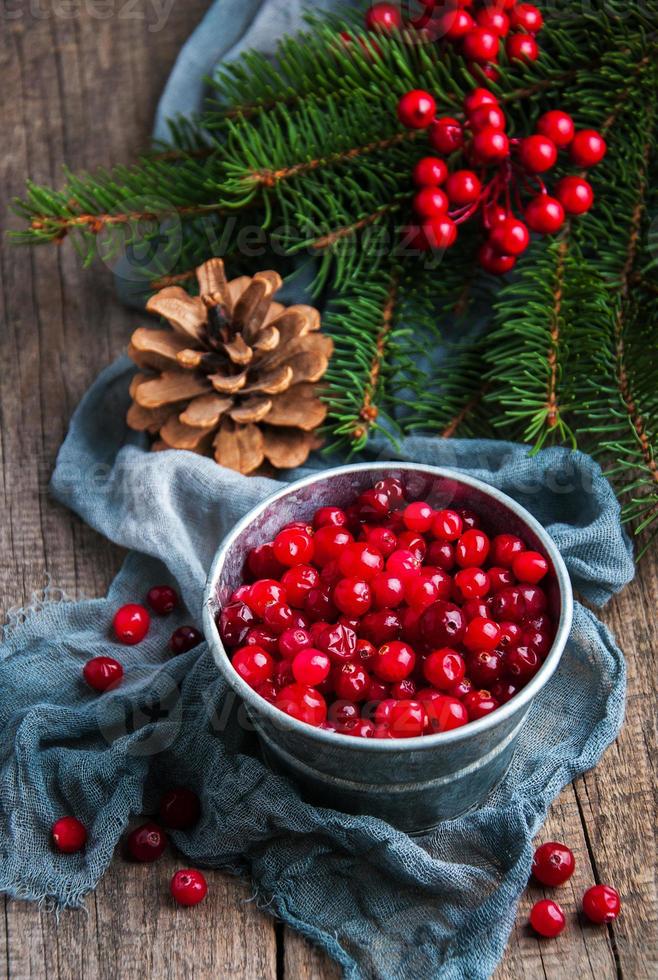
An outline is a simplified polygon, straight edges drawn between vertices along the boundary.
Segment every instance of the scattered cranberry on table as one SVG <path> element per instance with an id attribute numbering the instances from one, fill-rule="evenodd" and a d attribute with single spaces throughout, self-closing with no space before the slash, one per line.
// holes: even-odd
<path id="1" fill-rule="evenodd" d="M 159 809 L 160 819 L 165 826 L 174 829 L 188 829 L 198 822 L 201 812 L 199 797 L 190 789 L 183 787 L 176 787 L 165 793 L 161 799 Z"/>
<path id="2" fill-rule="evenodd" d="M 150 616 L 145 607 L 135 604 L 126 604 L 118 609 L 113 620 L 113 627 L 116 638 L 122 643 L 128 645 L 133 645 L 142 641 L 148 632 L 150 624 Z"/>
<path id="3" fill-rule="evenodd" d="M 170 639 L 170 648 L 173 654 L 178 655 L 185 653 L 197 646 L 203 641 L 203 635 L 199 630 L 192 626 L 184 625 L 175 630 Z"/>
<path id="4" fill-rule="evenodd" d="M 83 824 L 76 818 L 71 816 L 67 816 L 59 819 L 52 825 L 51 834 L 53 843 L 56 849 L 62 853 L 69 854 L 75 853 L 81 851 L 85 846 L 88 836 L 87 831 Z"/>
<path id="5" fill-rule="evenodd" d="M 127 851 L 133 860 L 146 863 L 155 861 L 160 857 L 166 848 L 167 840 L 166 834 L 156 823 L 148 822 L 134 829 L 128 836 L 126 840 Z"/>
<path id="6" fill-rule="evenodd" d="M 200 871 L 193 869 L 184 869 L 178 871 L 173 875 L 170 886 L 170 891 L 173 898 L 177 903 L 183 906 L 193 906 L 198 904 L 206 897 L 208 889 L 206 879 Z"/>
<path id="7" fill-rule="evenodd" d="M 100 656 L 89 660 L 83 667 L 83 676 L 88 685 L 99 692 L 104 692 L 118 686 L 124 675 L 124 670 L 121 664 L 112 657 Z"/>
<path id="8" fill-rule="evenodd" d="M 599 924 L 607 923 L 616 919 L 621 910 L 621 903 L 619 894 L 612 886 L 601 884 L 592 887 L 586 891 L 583 897 L 583 912 L 591 922 Z"/>
<path id="9" fill-rule="evenodd" d="M 371 738 L 406 738 L 448 731 L 489 715 L 516 695 L 541 667 L 553 643 L 555 628 L 549 599 L 554 581 L 547 559 L 510 532 L 491 536 L 479 515 L 465 508 L 434 507 L 426 500 L 407 500 L 405 487 L 398 479 L 385 479 L 366 490 L 345 506 L 322 505 L 308 521 L 289 522 L 270 540 L 251 550 L 245 560 L 245 581 L 236 588 L 218 618 L 218 626 L 236 672 L 254 691 L 294 719 L 348 736 Z"/>
<path id="10" fill-rule="evenodd" d="M 566 925 L 566 917 L 560 905 L 555 901 L 548 899 L 544 899 L 539 901 L 532 907 L 529 918 L 530 923 L 533 929 L 540 935 L 547 938 L 553 938 L 559 935 L 564 929 Z"/>
<path id="11" fill-rule="evenodd" d="M 147 601 L 152 610 L 158 615 L 168 615 L 176 609 L 179 604 L 179 598 L 177 592 L 170 586 L 165 585 L 163 586 L 155 586 L 150 589 L 147 595 Z"/>
<path id="12" fill-rule="evenodd" d="M 571 876 L 575 869 L 575 858 L 572 851 L 565 845 L 559 842 L 546 842 L 537 848 L 534 855 L 532 867 L 532 872 L 536 880 L 547 886 L 559 886 L 566 882 Z"/>

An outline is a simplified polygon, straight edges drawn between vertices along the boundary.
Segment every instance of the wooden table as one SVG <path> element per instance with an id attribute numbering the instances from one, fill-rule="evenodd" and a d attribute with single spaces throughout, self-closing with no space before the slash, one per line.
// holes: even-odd
<path id="1" fill-rule="evenodd" d="M 2 371 L 0 378 L 2 485 L 0 496 L 0 581 L 3 610 L 24 602 L 47 581 L 78 597 L 102 595 L 121 562 L 120 552 L 47 497 L 47 481 L 72 411 L 90 382 L 123 348 L 139 319 L 116 302 L 110 277 L 102 266 L 84 274 L 69 244 L 32 251 L 2 246 L 0 304 Z M 7 200 L 21 193 L 25 177 L 56 185 L 64 161 L 75 169 L 130 160 L 147 142 L 157 98 L 180 46 L 207 7 L 207 0 L 176 0 L 165 23 L 159 25 L 153 2 L 63 0 L 30 5 L 16 1 L 3 5 L 0 34 L 2 148 L 0 156 L 0 222 L 5 222 Z M 570 917 L 567 933 L 557 942 L 537 942 L 523 925 L 536 889 L 523 898 L 518 923 L 497 978 L 506 980 L 542 977 L 602 980 L 617 976 L 635 980 L 656 975 L 655 838 L 656 741 L 654 724 L 658 650 L 658 562 L 655 555 L 644 560 L 637 579 L 603 614 L 625 648 L 629 666 L 629 696 L 625 730 L 597 768 L 561 793 L 541 837 L 568 841 L 577 854 L 577 872 L 560 896 L 570 913 L 592 881 L 613 882 L 623 896 L 625 913 L 611 929 L 580 926 Z M 167 857 L 154 867 L 129 866 L 118 858 L 87 904 L 89 913 L 65 913 L 59 921 L 31 904 L 6 901 L 0 937 L 0 971 L 11 977 L 102 978 L 186 977 L 211 978 L 333 978 L 339 973 L 326 957 L 257 909 L 247 887 L 220 873 L 210 873 L 210 898 L 192 915 L 176 910 L 164 896 L 176 857 Z"/>

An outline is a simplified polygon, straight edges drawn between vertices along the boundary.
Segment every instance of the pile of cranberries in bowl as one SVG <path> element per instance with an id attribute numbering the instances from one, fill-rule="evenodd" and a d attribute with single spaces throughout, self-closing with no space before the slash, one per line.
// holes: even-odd
<path id="1" fill-rule="evenodd" d="M 253 548 L 245 558 L 244 579 L 218 615 L 218 629 L 235 671 L 258 694 L 286 714 L 302 722 L 348 736 L 383 739 L 407 738 L 449 731 L 490 714 L 517 694 L 537 673 L 553 645 L 559 601 L 557 584 L 547 559 L 514 533 L 488 534 L 485 518 L 469 508 L 433 507 L 425 500 L 408 500 L 404 484 L 394 477 L 378 481 L 347 506 L 321 506 L 311 520 L 285 524 L 272 540 Z"/>

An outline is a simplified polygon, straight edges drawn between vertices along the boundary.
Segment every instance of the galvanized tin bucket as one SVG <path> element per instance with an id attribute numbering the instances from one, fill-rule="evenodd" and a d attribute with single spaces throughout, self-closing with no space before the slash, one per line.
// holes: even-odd
<path id="1" fill-rule="evenodd" d="M 565 564 L 545 530 L 524 508 L 503 493 L 459 472 L 430 466 L 392 462 L 346 466 L 324 471 L 286 486 L 253 509 L 223 541 L 212 566 L 204 597 L 204 631 L 220 671 L 244 702 L 270 766 L 296 780 L 306 799 L 349 812 L 375 815 L 408 832 L 422 832 L 446 818 L 453 818 L 482 802 L 506 772 L 531 703 L 555 671 L 569 635 L 572 618 L 572 591 Z M 290 520 L 310 519 L 317 508 L 327 504 L 344 505 L 377 480 L 396 476 L 406 485 L 411 499 L 424 499 L 434 506 L 471 507 L 484 517 L 491 533 L 520 533 L 531 547 L 543 553 L 552 566 L 559 590 L 559 620 L 554 643 L 539 672 L 517 696 L 490 715 L 449 732 L 407 739 L 385 740 L 355 738 L 311 727 L 287 716 L 255 693 L 233 669 L 216 627 L 217 614 L 241 580 L 244 559 L 250 548 L 271 539 Z"/>

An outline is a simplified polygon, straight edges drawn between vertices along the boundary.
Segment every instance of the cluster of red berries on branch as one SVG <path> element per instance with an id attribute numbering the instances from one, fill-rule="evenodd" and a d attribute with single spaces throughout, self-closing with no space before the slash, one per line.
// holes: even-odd
<path id="1" fill-rule="evenodd" d="M 539 52 L 536 36 L 543 26 L 543 15 L 535 5 L 510 0 L 421 0 L 413 16 L 403 17 L 399 4 L 387 3 L 374 3 L 365 14 L 365 26 L 371 32 L 390 33 L 404 29 L 412 29 L 426 39 L 457 46 L 459 51 L 470 65 L 492 80 L 499 78 L 495 65 L 503 45 L 508 59 L 529 62 L 537 59 Z"/>
<path id="2" fill-rule="evenodd" d="M 238 586 L 218 616 L 218 627 L 236 673 L 262 697 L 294 719 L 344 735 L 378 739 L 404 738 L 445 732 L 486 716 L 511 699 L 539 671 L 552 646 L 555 633 L 556 584 L 547 559 L 513 534 L 488 535 L 479 516 L 469 509 L 434 508 L 424 500 L 408 500 L 405 485 L 393 478 L 382 480 L 346 506 L 321 506 L 309 521 L 297 521 L 283 527 L 275 537 L 248 552 L 244 583 Z"/>
<path id="3" fill-rule="evenodd" d="M 530 242 L 530 233 L 555 234 L 563 225 L 567 216 L 581 215 L 591 207 L 595 196 L 589 182 L 577 173 L 559 179 L 551 192 L 541 176 L 556 165 L 560 151 L 568 152 L 571 163 L 582 169 L 599 164 L 606 152 L 605 139 L 593 129 L 576 130 L 572 117 L 560 109 L 547 111 L 538 120 L 534 134 L 516 139 L 506 135 L 507 118 L 495 95 L 486 88 L 474 88 L 464 99 L 464 119 L 436 116 L 436 100 L 425 90 L 410 90 L 398 103 L 398 118 L 408 129 L 427 129 L 429 143 L 442 157 L 427 156 L 418 161 L 412 176 L 418 189 L 413 202 L 417 221 L 405 230 L 404 246 L 422 251 L 449 248 L 457 239 L 459 225 L 479 215 L 486 237 L 478 253 L 481 266 L 488 272 L 500 275 L 511 270 Z M 460 167 L 450 170 L 444 156 L 463 161 L 473 170 Z"/>

